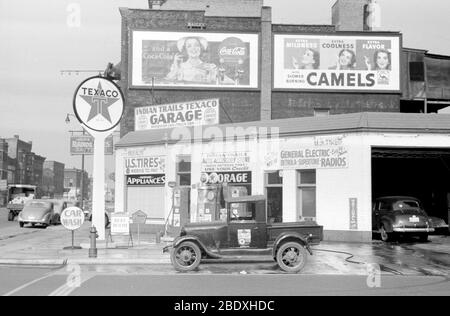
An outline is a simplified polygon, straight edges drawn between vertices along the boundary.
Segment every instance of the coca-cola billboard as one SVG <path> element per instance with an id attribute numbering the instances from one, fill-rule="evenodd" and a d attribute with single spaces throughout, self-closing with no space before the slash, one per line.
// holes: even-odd
<path id="1" fill-rule="evenodd" d="M 252 34 L 170 32 L 133 31 L 132 38 L 132 54 L 130 54 L 130 62 L 132 67 L 130 85 L 136 87 L 156 86 L 161 87 L 201 87 L 248 88 L 258 88 L 258 71 L 259 67 L 258 34 Z"/>

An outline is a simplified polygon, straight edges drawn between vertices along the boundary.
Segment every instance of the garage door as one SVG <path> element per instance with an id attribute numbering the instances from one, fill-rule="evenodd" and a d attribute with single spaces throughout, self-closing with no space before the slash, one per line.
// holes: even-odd
<path id="1" fill-rule="evenodd" d="M 127 211 L 131 214 L 139 210 L 144 211 L 147 215 L 147 223 L 164 223 L 165 217 L 165 205 L 164 201 L 165 193 L 165 187 L 147 187 L 127 187 Z"/>

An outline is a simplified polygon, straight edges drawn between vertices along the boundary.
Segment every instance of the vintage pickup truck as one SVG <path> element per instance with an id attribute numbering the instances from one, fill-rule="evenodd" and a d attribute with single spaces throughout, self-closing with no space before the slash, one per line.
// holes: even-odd
<path id="1" fill-rule="evenodd" d="M 305 265 L 307 261 L 307 251 L 312 255 L 310 245 L 320 244 L 323 234 L 323 227 L 318 225 L 315 221 L 286 223 L 273 223 L 267 222 L 266 202 L 265 196 L 247 196 L 226 199 L 227 221 L 218 221 L 198 223 L 189 223 L 183 226 L 179 236 L 175 238 L 172 244 L 164 248 L 163 252 L 170 251 L 171 262 L 177 271 L 191 271 L 198 267 L 202 259 L 244 258 L 254 255 L 267 255 L 272 257 L 283 271 L 294 273 L 299 272 Z"/>

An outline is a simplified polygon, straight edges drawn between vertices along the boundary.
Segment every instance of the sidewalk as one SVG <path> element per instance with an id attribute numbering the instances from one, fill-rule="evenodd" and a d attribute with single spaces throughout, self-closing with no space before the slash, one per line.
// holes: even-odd
<path id="1" fill-rule="evenodd" d="M 127 247 L 128 237 L 113 237 L 114 242 L 106 250 L 104 242 L 98 244 L 97 258 L 89 258 L 89 234 L 90 222 L 86 222 L 81 229 L 75 232 L 75 246 L 83 245 L 84 249 L 76 250 L 64 250 L 63 248 L 71 245 L 71 233 L 61 226 L 53 226 L 43 230 L 28 228 L 30 232 L 13 238 L 0 234 L 0 264 L 19 265 L 61 265 L 68 264 L 93 265 L 171 265 L 169 254 L 161 252 L 166 242 L 156 243 L 156 236 L 152 234 L 141 234 L 139 244 L 137 235 L 133 234 L 133 247 Z M 308 262 L 302 273 L 309 274 L 360 275 L 366 275 L 370 264 L 378 264 L 384 273 L 403 275 L 448 275 L 449 265 L 445 258 L 450 250 L 449 238 L 435 239 L 427 244 L 418 244 L 413 248 L 409 245 L 387 245 L 376 241 L 370 244 L 333 242 L 323 242 L 317 246 L 313 247 L 313 256 L 308 256 Z M 428 245 L 432 249 L 436 249 L 443 252 L 442 262 L 437 262 L 441 259 L 437 257 L 432 260 L 424 256 L 421 249 Z M 264 263 L 264 266 L 275 266 L 275 262 L 269 257 L 256 257 L 251 260 L 245 260 L 246 263 Z M 241 263 L 245 261 L 227 260 L 204 260 L 203 263 Z M 355 256 L 346 261 L 351 255 Z M 283 273 L 278 270 L 274 273 Z"/>

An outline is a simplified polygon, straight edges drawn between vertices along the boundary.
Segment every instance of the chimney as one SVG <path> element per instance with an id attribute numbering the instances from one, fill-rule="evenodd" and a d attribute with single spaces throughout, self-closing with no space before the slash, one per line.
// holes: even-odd
<path id="1" fill-rule="evenodd" d="M 14 135 L 14 138 L 19 139 L 19 135 Z"/>
<path id="2" fill-rule="evenodd" d="M 335 25 L 336 31 L 364 31 L 365 19 L 365 9 L 370 2 L 376 2 L 376 0 L 337 0 L 332 8 L 332 24 Z"/>
<path id="3" fill-rule="evenodd" d="M 160 10 L 163 3 L 167 1 L 165 0 L 148 0 L 149 5 L 149 9 L 158 10 Z"/>

